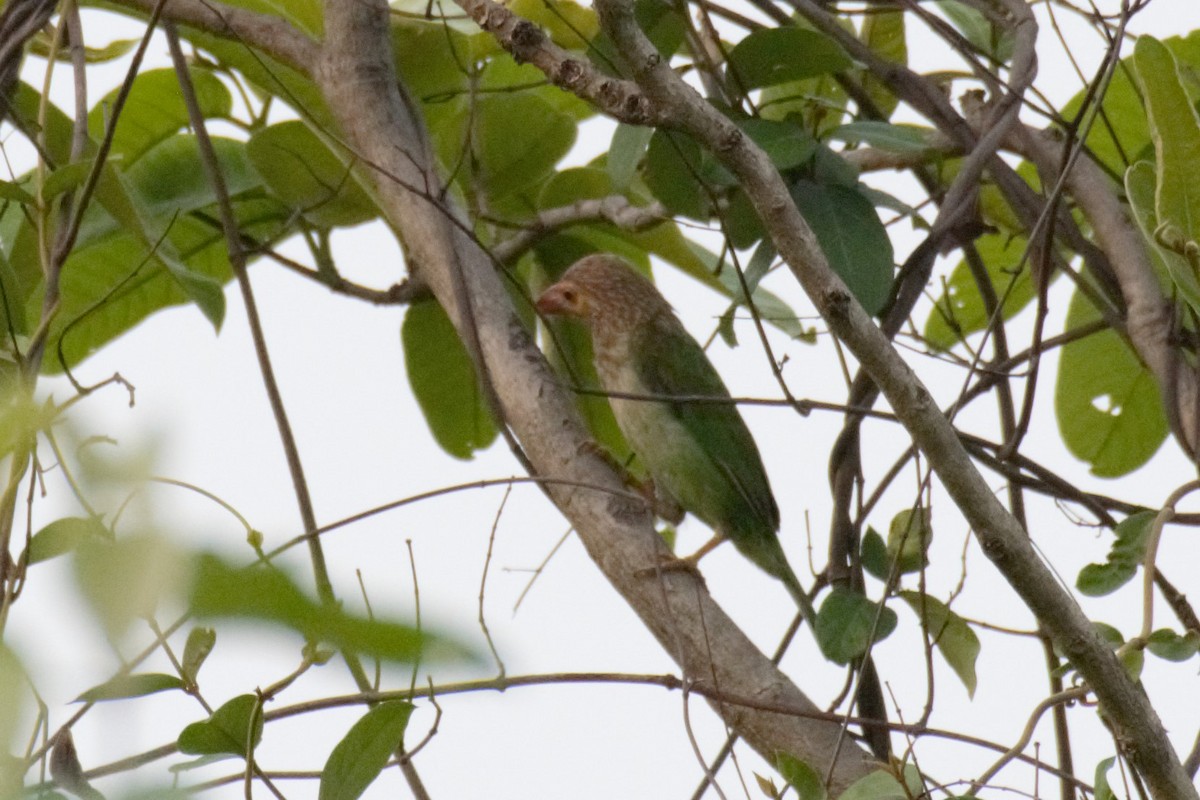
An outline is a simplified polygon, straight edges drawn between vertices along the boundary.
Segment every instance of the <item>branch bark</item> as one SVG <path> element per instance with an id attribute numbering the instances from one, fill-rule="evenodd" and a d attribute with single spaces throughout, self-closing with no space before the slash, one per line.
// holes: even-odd
<path id="1" fill-rule="evenodd" d="M 842 340 L 874 379 L 972 527 L 984 551 L 1065 652 L 1099 698 L 1129 758 L 1143 774 L 1154 797 L 1163 799 L 1196 798 L 1197 794 L 1148 698 L 1130 679 L 1119 661 L 1034 549 L 1024 529 L 994 495 L 963 448 L 952 425 L 938 407 L 929 392 L 829 266 L 813 235 L 767 155 L 729 120 L 708 104 L 671 69 L 635 23 L 632 0 L 595 0 L 602 26 L 615 42 L 632 75 L 652 103 L 721 160 L 736 177 L 767 228 L 778 250 L 836 336 Z"/>
<path id="2" fill-rule="evenodd" d="M 536 473 L 609 488 L 612 493 L 550 487 L 550 496 L 576 528 L 591 557 L 690 679 L 727 693 L 818 711 L 817 707 L 751 643 L 691 575 L 676 573 L 637 578 L 637 572 L 654 567 L 666 552 L 642 503 L 628 498 L 619 479 L 604 460 L 595 454 L 573 403 L 518 318 L 491 260 L 469 233 L 461 211 L 443 200 L 434 159 L 416 104 L 404 92 L 393 70 L 387 31 L 386 5 L 380 0 L 329 4 L 326 8 L 326 41 L 313 73 L 352 151 L 376 184 L 381 205 L 403 239 L 410 264 L 420 272 L 467 342 L 477 342 L 479 365 L 499 401 L 502 422 L 515 433 Z M 830 772 L 832 789 L 840 791 L 878 765 L 854 745 L 839 744 L 839 724 L 714 701 L 712 705 L 728 725 L 770 761 L 782 751 Z"/>

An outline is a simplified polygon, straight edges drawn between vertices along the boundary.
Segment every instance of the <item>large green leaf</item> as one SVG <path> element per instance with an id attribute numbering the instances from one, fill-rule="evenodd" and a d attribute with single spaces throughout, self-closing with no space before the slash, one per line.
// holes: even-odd
<path id="1" fill-rule="evenodd" d="M 154 145 L 189 127 L 188 112 L 181 93 L 178 77 L 172 67 L 141 72 L 135 79 L 117 124 L 112 141 L 112 157 L 124 160 L 125 165 L 132 164 Z M 225 86 L 210 70 L 193 67 L 188 70 L 201 114 L 207 119 L 228 117 L 232 111 L 232 96 Z M 94 140 L 101 141 L 119 90 L 115 88 L 89 111 L 88 120 L 89 133 Z"/>
<path id="2" fill-rule="evenodd" d="M 1127 167 L 1140 159 L 1152 157 L 1150 133 L 1140 89 L 1135 85 L 1133 77 L 1133 57 L 1127 57 L 1115 70 L 1104 94 L 1102 105 L 1104 116 L 1091 127 L 1086 143 L 1091 154 L 1115 175 L 1121 175 Z M 1200 67 L 1200 31 L 1194 31 L 1184 37 L 1172 37 L 1163 41 L 1179 63 L 1192 71 Z M 1081 91 L 1064 106 L 1061 117 L 1069 120 L 1077 118 L 1084 100 L 1092 93 L 1086 89 Z"/>
<path id="3" fill-rule="evenodd" d="M 284 204 L 300 212 L 318 227 L 351 226 L 375 218 L 379 213 L 374 203 L 356 180 L 349 165 L 345 163 L 302 121 L 290 120 L 266 127 L 254 133 L 246 145 L 246 152 L 250 162 L 272 191 Z"/>
<path id="4" fill-rule="evenodd" d="M 864 16 L 859 38 L 878 56 L 888 61 L 902 65 L 907 65 L 907 54 L 905 19 L 904 12 L 900 10 L 886 11 L 880 9 Z M 898 104 L 898 100 L 889 88 L 871 72 L 866 71 L 862 78 L 862 87 L 885 118 L 890 117 Z"/>
<path id="5" fill-rule="evenodd" d="M 868 313 L 874 315 L 882 310 L 890 294 L 894 271 L 894 258 L 891 242 L 872 204 L 855 189 L 802 179 L 792 185 L 792 195 L 805 219 L 813 230 L 827 259 Z"/>
<path id="6" fill-rule="evenodd" d="M 318 796 L 319 800 L 357 800 L 381 772 L 389 759 L 400 747 L 413 707 L 411 703 L 398 700 L 381 702 L 357 721 L 332 751 L 322 771 Z"/>
<path id="7" fill-rule="evenodd" d="M 1154 208 L 1156 227 L 1154 238 L 1170 239 L 1182 245 L 1200 239 L 1200 121 L 1183 85 L 1175 59 L 1165 45 L 1149 36 L 1141 36 L 1135 47 L 1134 60 L 1145 100 L 1147 118 L 1155 151 L 1157 177 Z M 1200 309 L 1196 296 L 1198 265 L 1176 256 L 1167 260 L 1170 275 L 1194 309 Z M 1140 209 L 1139 218 L 1145 215 L 1145 209 Z"/>
<path id="8" fill-rule="evenodd" d="M 1116 477 L 1134 471 L 1152 457 L 1167 436 L 1168 428 L 1157 384 L 1152 374 L 1145 368 L 1124 339 L 1112 330 L 1103 330 L 1063 346 L 1055 390 L 1055 409 L 1060 431 L 1069 450 L 1090 465 L 1092 473 L 1101 477 Z M 1070 331 L 1099 319 L 1099 315 L 1085 295 L 1076 291 L 1068 307 L 1066 330 Z"/>
<path id="9" fill-rule="evenodd" d="M 161 599 L 172 599 L 186 581 L 188 566 L 187 558 L 165 539 L 150 535 L 126 536 L 111 542 L 92 537 L 84 540 L 77 546 L 74 560 L 76 584 L 110 636 L 119 638 L 133 621 L 153 615 Z"/>
<path id="10" fill-rule="evenodd" d="M 924 336 L 929 346 L 942 350 L 948 350 L 971 334 L 986 329 L 991 322 L 973 272 L 964 258 L 955 268 L 945 283 L 944 291 L 936 301 L 926 322 Z M 976 240 L 975 247 L 986 269 L 993 293 L 1001 302 L 1001 319 L 1006 320 L 1014 316 L 1036 297 L 1036 289 L 1030 277 L 1030 269 L 1025 255 L 1027 240 L 990 232 Z"/>
<path id="11" fill-rule="evenodd" d="M 200 161 L 194 137 L 179 134 L 155 147 L 122 175 L 102 180 L 98 197 L 103 204 L 91 207 L 85 216 L 77 244 L 62 270 L 60 310 L 51 329 L 51 346 L 44 366 L 47 371 L 62 370 L 57 348 L 71 366 L 157 310 L 189 301 L 200 301 L 210 320 L 219 320 L 224 308 L 221 287 L 231 276 L 223 234 L 216 223 L 215 198 Z M 243 234 L 263 237 L 277 233 L 280 223 L 288 219 L 290 210 L 274 201 L 254 199 L 261 180 L 247 162 L 243 143 L 217 137 L 212 141 L 229 190 L 235 200 L 235 214 Z M 36 318 L 41 298 L 34 297 L 26 313 Z M 190 216 L 204 210 L 205 217 Z"/>
<path id="12" fill-rule="evenodd" d="M 493 95 L 482 98 L 476 103 L 473 141 L 482 177 L 482 188 L 493 198 L 503 197 L 540 183 L 552 173 L 559 160 L 571 149 L 576 137 L 576 124 L 570 115 L 556 110 L 546 101 L 527 93 L 508 96 Z"/>
<path id="13" fill-rule="evenodd" d="M 1159 220 L 1155 208 L 1155 199 L 1157 192 L 1157 179 L 1154 166 L 1146 161 L 1139 161 L 1128 169 L 1125 174 L 1126 195 L 1133 215 L 1148 244 L 1153 263 L 1165 290 L 1172 287 L 1185 302 L 1195 311 L 1200 311 L 1200 281 L 1194 268 L 1185 255 L 1164 246 L 1158 239 Z"/>
<path id="14" fill-rule="evenodd" d="M 406 371 L 415 396 L 434 437 L 442 448 L 457 458 L 470 459 L 475 451 L 489 446 L 498 433 L 486 403 L 471 359 L 451 322 L 436 300 L 423 300 L 411 304 L 406 312 L 401 331 Z"/>
<path id="15" fill-rule="evenodd" d="M 853 63 L 841 46 L 825 35 L 812 30 L 797 27 L 762 28 L 743 38 L 729 53 L 728 62 L 730 71 L 745 90 L 759 88 L 836 72 L 850 68 Z"/>
<path id="16" fill-rule="evenodd" d="M 417 659 L 444 658 L 463 659 L 469 655 L 465 649 L 447 640 L 404 624 L 350 614 L 339 606 L 327 606 L 309 598 L 290 577 L 276 567 L 260 565 L 239 569 L 213 555 L 205 554 L 198 558 L 190 601 L 193 613 L 199 618 L 236 618 L 279 625 L 300 633 L 308 640 L 327 643 L 337 648 L 387 660 L 411 662 Z"/>

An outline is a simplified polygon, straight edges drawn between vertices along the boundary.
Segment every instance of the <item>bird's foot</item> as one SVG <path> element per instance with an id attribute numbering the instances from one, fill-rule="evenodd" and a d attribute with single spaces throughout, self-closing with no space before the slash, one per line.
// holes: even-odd
<path id="1" fill-rule="evenodd" d="M 659 562 L 654 566 L 638 570 L 634 575 L 639 578 L 648 578 L 655 577 L 667 572 L 686 572 L 693 576 L 701 585 L 707 589 L 705 580 L 698 567 L 698 559 L 693 556 L 679 557 L 669 554 L 661 554 Z"/>

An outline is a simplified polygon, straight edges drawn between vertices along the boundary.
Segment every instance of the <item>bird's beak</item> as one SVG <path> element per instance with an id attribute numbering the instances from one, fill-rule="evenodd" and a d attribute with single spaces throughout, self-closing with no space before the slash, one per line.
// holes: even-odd
<path id="1" fill-rule="evenodd" d="M 571 310 L 565 300 L 560 284 L 554 284 L 545 290 L 536 301 L 536 310 L 543 315 L 558 315 L 567 313 Z"/>

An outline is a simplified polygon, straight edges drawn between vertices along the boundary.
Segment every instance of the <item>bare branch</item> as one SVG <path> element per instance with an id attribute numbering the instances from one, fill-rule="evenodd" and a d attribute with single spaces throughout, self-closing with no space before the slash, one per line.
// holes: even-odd
<path id="1" fill-rule="evenodd" d="M 767 228 L 774 243 L 834 333 L 845 343 L 879 386 L 975 532 L 985 552 L 1082 673 L 1108 711 L 1119 740 L 1130 743 L 1129 757 L 1142 773 L 1155 798 L 1197 798 L 1196 790 L 1181 764 L 1151 703 L 1133 682 L 1072 597 L 1061 586 L 1031 544 L 1023 528 L 995 496 L 970 459 L 948 419 L 940 411 L 930 394 L 830 267 L 767 155 L 728 120 L 699 97 L 660 57 L 635 22 L 631 0 L 595 0 L 601 21 L 650 101 L 717 156 L 737 178 Z"/>
<path id="2" fill-rule="evenodd" d="M 212 0 L 169 0 L 162 11 L 163 18 L 179 24 L 191 26 L 212 34 L 246 43 L 305 73 L 318 58 L 318 43 L 303 34 L 281 17 L 249 11 Z M 149 13 L 156 6 L 156 0 L 114 0 L 120 5 L 144 14 Z"/>

